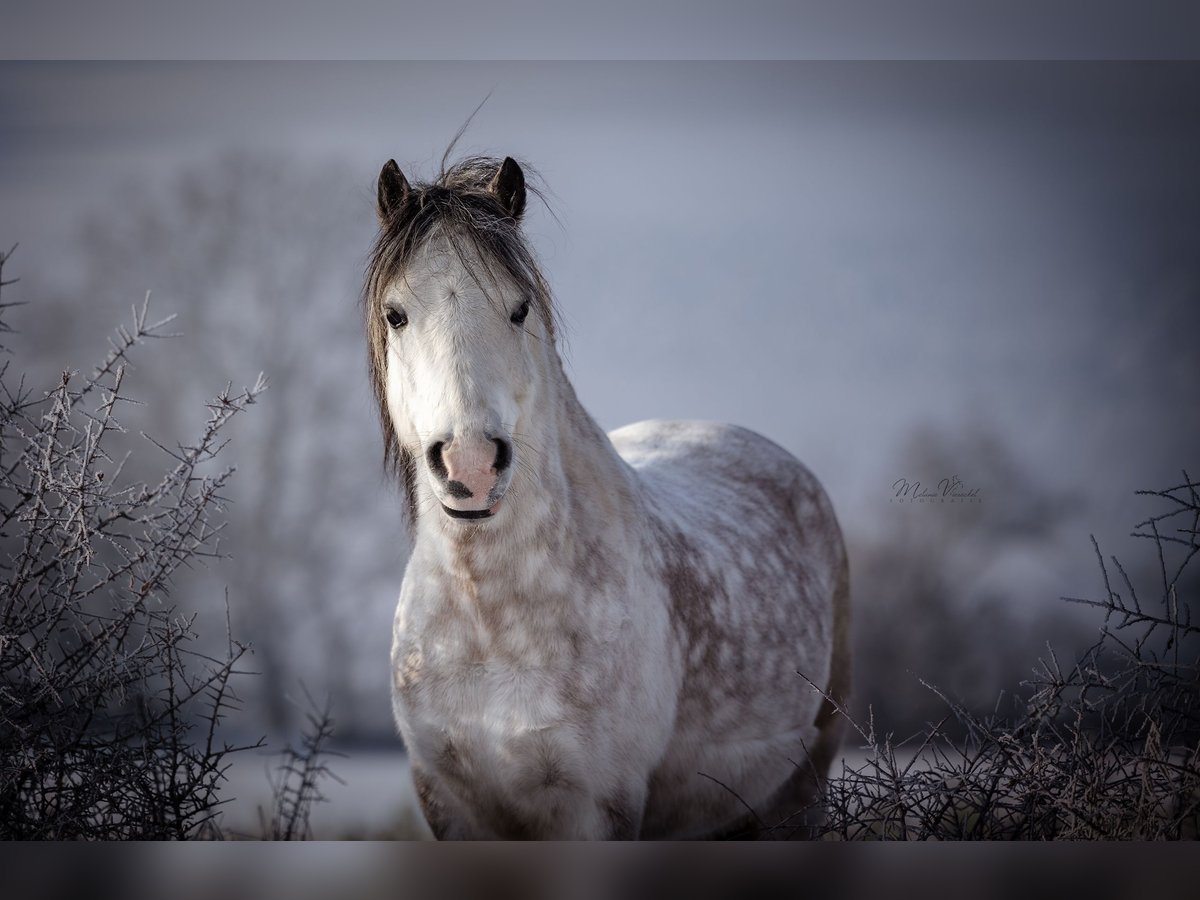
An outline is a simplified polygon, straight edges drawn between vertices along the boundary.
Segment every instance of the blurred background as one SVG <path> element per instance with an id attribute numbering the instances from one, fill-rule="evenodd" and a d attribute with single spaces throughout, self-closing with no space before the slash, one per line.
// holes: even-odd
<path id="1" fill-rule="evenodd" d="M 89 369 L 144 293 L 181 336 L 142 349 L 126 388 L 145 405 L 124 411 L 136 464 L 162 468 L 137 431 L 169 446 L 199 431 L 208 397 L 265 373 L 271 388 L 237 425 L 225 461 L 236 464 L 221 560 L 174 585 L 176 603 L 219 623 L 227 587 L 235 633 L 254 646 L 239 732 L 285 737 L 302 724 L 301 687 L 330 701 L 342 750 L 374 766 L 350 804 L 368 802 L 398 753 L 388 697 L 390 622 L 408 550 L 399 494 L 383 475 L 357 303 L 374 224 L 374 176 L 394 156 L 411 180 L 434 177 L 447 142 L 487 96 L 455 152 L 518 156 L 541 174 L 553 212 L 534 203 L 525 222 L 563 313 L 562 353 L 581 400 L 606 429 L 652 416 L 732 421 L 763 433 L 803 459 L 829 491 L 850 545 L 857 649 L 855 712 L 902 736 L 946 712 L 922 678 L 974 710 L 992 710 L 1001 691 L 1016 691 L 1050 641 L 1065 657 L 1094 639 L 1097 623 L 1059 598 L 1095 595 L 1102 586 L 1089 534 L 1136 573 L 1154 561 L 1127 535 L 1147 511 L 1135 490 L 1174 486 L 1200 452 L 1200 68 L 1172 63 L 0 63 L 0 245 L 21 244 L 10 264 L 14 361 L 32 384 L 51 386 L 63 368 Z M 900 479 L 936 490 L 941 479 L 958 479 L 970 501 L 920 502 L 896 494 Z"/>

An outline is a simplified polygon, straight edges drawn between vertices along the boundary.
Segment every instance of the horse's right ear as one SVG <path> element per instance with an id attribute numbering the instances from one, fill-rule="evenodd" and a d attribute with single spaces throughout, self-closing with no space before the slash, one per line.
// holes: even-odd
<path id="1" fill-rule="evenodd" d="M 390 159 L 383 167 L 378 180 L 377 195 L 377 213 L 381 223 L 386 221 L 407 202 L 410 192 L 410 186 L 394 159 Z"/>

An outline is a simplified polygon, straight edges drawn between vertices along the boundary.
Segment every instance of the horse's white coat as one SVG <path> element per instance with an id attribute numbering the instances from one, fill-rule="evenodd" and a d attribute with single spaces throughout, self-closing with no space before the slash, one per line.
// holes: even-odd
<path id="1" fill-rule="evenodd" d="M 395 717 L 409 751 L 418 794 L 434 832 L 443 837 L 686 837 L 774 824 L 808 801 L 838 741 L 836 716 L 820 713 L 823 699 L 798 672 L 840 697 L 846 688 L 846 560 L 830 502 L 808 470 L 778 446 L 744 429 L 707 423 L 643 422 L 605 435 L 577 402 L 546 324 L 533 314 L 519 327 L 509 319 L 524 299 L 502 281 L 484 292 L 443 239 L 435 237 L 403 275 L 385 288 L 377 315 L 402 307 L 408 324 L 388 332 L 384 382 L 387 410 L 399 441 L 417 460 L 415 537 L 395 619 L 392 657 Z M 431 439 L 482 440 L 498 432 L 511 438 L 514 454 L 491 519 L 464 521 L 444 513 L 445 491 L 423 458 Z"/>

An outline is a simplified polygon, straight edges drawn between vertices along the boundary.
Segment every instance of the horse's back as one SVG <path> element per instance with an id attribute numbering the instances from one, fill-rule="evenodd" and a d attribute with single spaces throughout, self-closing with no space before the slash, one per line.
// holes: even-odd
<path id="1" fill-rule="evenodd" d="M 715 567 L 723 565 L 784 588 L 789 576 L 817 582 L 811 586 L 819 596 L 808 599 L 829 606 L 837 578 L 844 578 L 845 554 L 842 536 L 831 503 L 816 477 L 793 454 L 760 434 L 739 426 L 703 421 L 649 420 L 622 427 L 608 434 L 616 450 L 637 474 L 648 516 L 665 532 L 676 533 Z M 792 563 L 788 572 L 769 564 L 774 560 Z"/>
<path id="2" fill-rule="evenodd" d="M 747 510 L 766 526 L 800 521 L 817 527 L 836 524 L 830 503 L 815 476 L 791 453 L 760 434 L 739 426 L 705 421 L 649 420 L 621 427 L 608 435 L 618 453 L 638 473 L 654 512 L 669 518 L 695 519 L 698 529 L 707 523 L 719 525 L 730 516 L 741 518 Z"/>
<path id="3" fill-rule="evenodd" d="M 705 421 L 675 420 L 647 420 L 624 426 L 609 433 L 609 437 L 619 454 L 638 471 L 658 477 L 691 479 L 692 474 L 687 468 L 691 463 L 703 470 L 741 480 L 757 478 L 777 484 L 783 479 L 799 478 L 805 485 L 820 488 L 811 472 L 789 452 L 764 436 L 741 426 Z"/>
<path id="4" fill-rule="evenodd" d="M 794 800 L 779 793 L 806 749 L 823 777 L 836 736 L 826 736 L 828 713 L 808 680 L 842 699 L 848 671 L 846 558 L 840 531 L 827 496 L 812 473 L 784 448 L 745 428 L 704 422 L 650 421 L 624 427 L 609 434 L 614 446 L 636 473 L 670 595 L 671 613 L 682 648 L 683 661 L 676 738 L 653 782 L 645 826 L 648 833 L 674 837 L 673 822 L 683 804 L 711 806 L 714 818 L 727 800 L 716 781 L 733 788 L 763 813 Z M 695 781 L 699 771 L 715 781 Z M 738 813 L 734 800 L 727 811 Z"/>

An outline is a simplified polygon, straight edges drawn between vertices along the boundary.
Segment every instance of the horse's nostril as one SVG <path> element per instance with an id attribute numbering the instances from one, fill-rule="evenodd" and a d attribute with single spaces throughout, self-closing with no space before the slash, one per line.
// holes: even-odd
<path id="1" fill-rule="evenodd" d="M 446 481 L 448 477 L 448 472 L 442 456 L 442 449 L 445 443 L 440 441 L 434 443 L 428 448 L 426 456 L 429 466 L 435 477 L 442 481 Z"/>
<path id="2" fill-rule="evenodd" d="M 497 446 L 497 451 L 493 466 L 498 474 L 504 471 L 509 465 L 511 461 L 511 449 L 509 443 L 502 439 L 492 439 Z"/>

